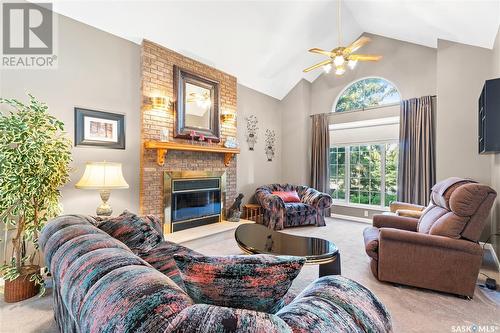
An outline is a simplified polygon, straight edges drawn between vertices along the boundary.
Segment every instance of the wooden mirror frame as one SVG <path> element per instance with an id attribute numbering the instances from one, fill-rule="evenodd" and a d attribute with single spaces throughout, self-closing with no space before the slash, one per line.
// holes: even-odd
<path id="1" fill-rule="evenodd" d="M 219 92 L 220 86 L 219 82 L 196 74 L 174 65 L 174 88 L 175 104 L 174 108 L 175 112 L 174 133 L 174 137 L 177 138 L 191 139 L 190 133 L 195 130 L 198 135 L 200 134 L 204 135 L 206 139 L 210 139 L 214 142 L 220 142 L 220 122 L 219 118 L 220 94 Z M 202 129 L 193 127 L 186 126 L 185 118 L 186 118 L 185 112 L 186 102 L 185 96 L 186 90 L 186 83 L 188 83 L 205 88 L 210 90 L 211 102 L 210 127 L 206 129 Z"/>

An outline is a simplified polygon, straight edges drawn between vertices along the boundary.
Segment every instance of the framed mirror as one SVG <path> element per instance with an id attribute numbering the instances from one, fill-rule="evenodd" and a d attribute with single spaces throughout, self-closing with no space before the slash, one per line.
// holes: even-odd
<path id="1" fill-rule="evenodd" d="M 219 82 L 203 77 L 174 65 L 174 94 L 176 98 L 175 115 L 175 126 L 174 137 L 181 138 L 191 139 L 190 132 L 195 131 L 198 135 L 202 134 L 206 139 L 210 139 L 214 142 L 220 142 L 219 103 Z"/>

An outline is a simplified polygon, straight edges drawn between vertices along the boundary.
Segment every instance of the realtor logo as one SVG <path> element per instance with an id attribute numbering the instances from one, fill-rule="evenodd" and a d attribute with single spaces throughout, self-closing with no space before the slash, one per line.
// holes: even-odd
<path id="1" fill-rule="evenodd" d="M 2 68 L 41 68 L 45 67 L 54 68 L 54 63 L 57 58 L 54 54 L 54 24 L 52 8 L 52 3 L 30 3 L 4 2 L 2 6 Z"/>

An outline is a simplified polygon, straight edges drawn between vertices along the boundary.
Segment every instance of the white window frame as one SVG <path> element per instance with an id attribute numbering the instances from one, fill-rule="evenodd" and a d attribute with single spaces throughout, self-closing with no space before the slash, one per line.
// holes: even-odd
<path id="1" fill-rule="evenodd" d="M 390 144 L 394 144 L 398 145 L 400 143 L 396 140 L 386 140 L 382 141 L 368 142 L 332 145 L 331 147 L 345 147 L 345 152 L 344 154 L 345 158 L 344 162 L 345 168 L 344 182 L 345 186 L 345 199 L 334 199 L 333 202 L 334 205 L 350 207 L 354 207 L 378 210 L 386 211 L 390 208 L 385 206 L 385 181 L 386 153 L 386 149 L 381 149 L 381 204 L 379 205 L 362 204 L 352 203 L 349 202 L 350 194 L 350 147 L 353 146 L 382 145 Z M 330 168 L 330 162 L 329 165 Z"/>

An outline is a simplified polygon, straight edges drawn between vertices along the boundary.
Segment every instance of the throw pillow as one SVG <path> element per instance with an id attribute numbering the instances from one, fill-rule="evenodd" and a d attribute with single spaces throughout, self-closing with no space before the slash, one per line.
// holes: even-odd
<path id="1" fill-rule="evenodd" d="M 273 191 L 272 194 L 275 195 L 279 196 L 285 203 L 299 203 L 301 202 L 297 192 L 295 191 Z"/>
<path id="2" fill-rule="evenodd" d="M 295 278 L 299 273 L 306 260 L 302 257 L 262 255 L 204 256 L 181 255 L 175 254 L 174 258 L 179 269 L 188 294 L 196 303 L 209 304 L 243 309 L 260 311 L 269 313 L 273 311 L 287 292 Z"/>
<path id="3" fill-rule="evenodd" d="M 117 217 L 103 219 L 98 223 L 97 227 L 125 244 L 135 253 L 142 253 L 150 251 L 162 241 L 162 237 L 148 219 L 143 219 L 133 213 L 125 211 Z"/>
<path id="4" fill-rule="evenodd" d="M 141 220 L 142 219 L 153 227 L 158 233 L 161 237 L 161 240 L 164 241 L 163 232 L 163 224 L 159 217 L 155 215 L 149 214 L 147 215 L 141 216 Z"/>

